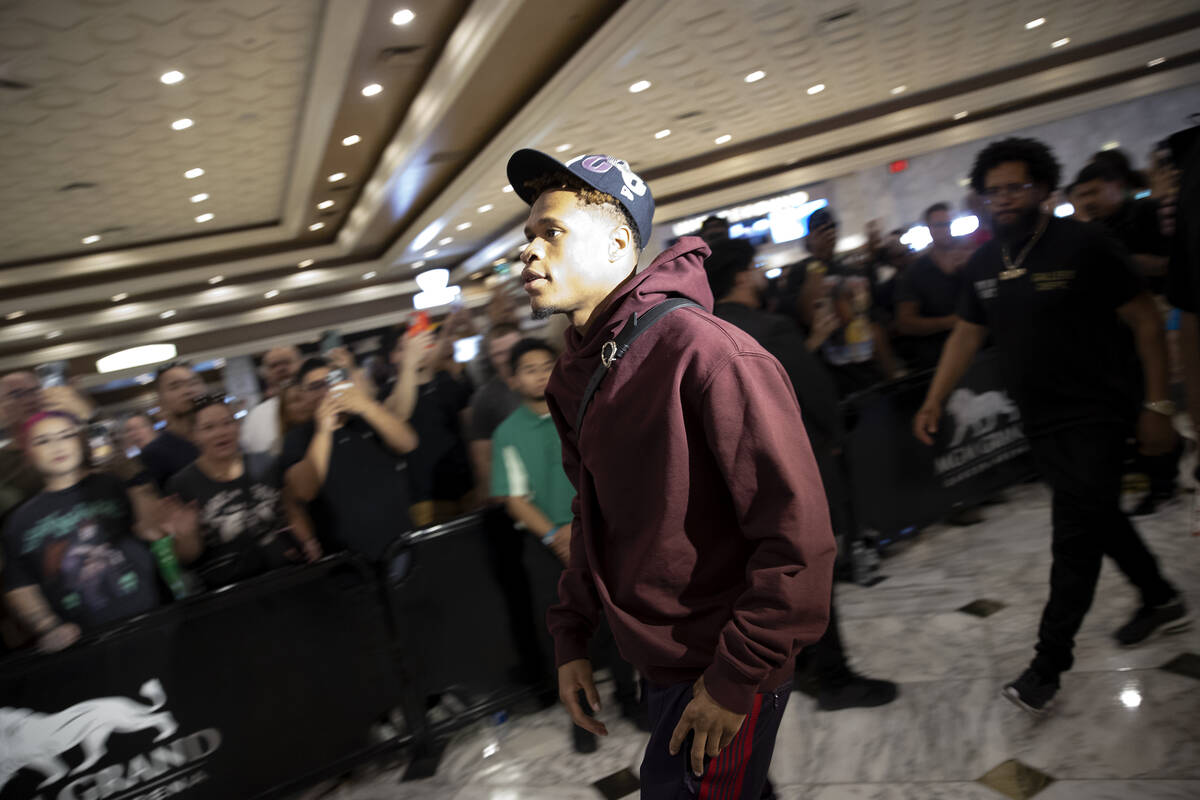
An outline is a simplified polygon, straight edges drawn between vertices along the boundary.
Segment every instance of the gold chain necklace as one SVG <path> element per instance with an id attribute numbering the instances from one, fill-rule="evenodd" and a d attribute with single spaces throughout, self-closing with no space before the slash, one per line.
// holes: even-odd
<path id="1" fill-rule="evenodd" d="M 1010 258 L 1007 245 L 1001 244 L 1002 259 L 1006 269 L 999 273 L 999 280 L 1005 280 L 1017 278 L 1025 274 L 1026 270 L 1021 266 L 1028 255 L 1047 227 L 1048 217 L 1044 214 L 1039 214 L 1039 226 L 1030 240 L 1021 251 L 1014 263 Z"/>

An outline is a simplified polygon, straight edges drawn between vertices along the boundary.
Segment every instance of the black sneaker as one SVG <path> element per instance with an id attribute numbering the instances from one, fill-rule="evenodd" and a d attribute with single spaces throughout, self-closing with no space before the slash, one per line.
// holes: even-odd
<path id="1" fill-rule="evenodd" d="M 1058 679 L 1048 679 L 1031 667 L 1026 669 L 1018 679 L 1006 685 L 1002 692 L 1004 697 L 1028 713 L 1040 718 L 1049 712 L 1055 695 L 1060 687 Z"/>
<path id="2" fill-rule="evenodd" d="M 822 711 L 834 711 L 852 708 L 867 708 L 883 706 L 892 702 L 898 694 L 898 686 L 892 682 L 866 678 L 847 669 L 844 673 L 833 680 L 827 680 L 817 694 L 818 709 Z"/>
<path id="3" fill-rule="evenodd" d="M 1130 621 L 1115 632 L 1114 637 L 1121 646 L 1128 647 L 1140 645 L 1156 634 L 1170 634 L 1182 632 L 1191 626 L 1192 619 L 1183 601 L 1177 597 L 1167 603 L 1159 606 L 1144 606 L 1138 610 Z"/>

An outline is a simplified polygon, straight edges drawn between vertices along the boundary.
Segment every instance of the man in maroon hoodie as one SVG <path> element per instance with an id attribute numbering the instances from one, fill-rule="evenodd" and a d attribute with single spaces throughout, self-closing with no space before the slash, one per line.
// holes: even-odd
<path id="1" fill-rule="evenodd" d="M 654 202 L 647 186 L 623 161 L 601 155 L 587 155 L 563 164 L 538 151 L 520 150 L 508 161 L 508 180 L 530 206 L 522 276 L 535 318 L 566 313 L 572 325 L 547 390 L 548 405 L 562 439 L 564 468 L 577 489 L 569 538 L 570 560 L 559 582 L 560 603 L 547 614 L 558 664 L 560 696 L 576 724 L 603 736 L 606 728 L 586 713 L 578 698 L 600 710 L 586 646 L 603 613 L 623 654 L 645 677 L 652 733 L 641 768 L 642 797 L 651 800 L 698 797 L 761 798 L 776 734 L 788 698 L 794 658 L 801 647 L 817 642 L 827 626 L 835 546 L 821 483 L 791 384 L 781 366 L 745 332 L 711 315 L 713 300 L 702 262 L 710 251 L 701 239 L 686 237 L 639 272 L 639 253 L 650 234 Z M 691 303 L 657 318 L 652 308 L 683 297 Z"/>

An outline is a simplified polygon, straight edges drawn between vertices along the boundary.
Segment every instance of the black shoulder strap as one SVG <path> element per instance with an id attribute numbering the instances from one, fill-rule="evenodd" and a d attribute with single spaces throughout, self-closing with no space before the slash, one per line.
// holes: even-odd
<path id="1" fill-rule="evenodd" d="M 660 319 L 672 311 L 687 307 L 703 307 L 687 297 L 675 297 L 659 303 L 640 316 L 635 313 L 615 338 L 604 343 L 601 352 L 601 363 L 594 372 L 585 390 L 578 411 L 575 430 L 577 435 L 581 430 L 582 422 L 592 398 L 610 367 L 625 354 L 633 342 Z"/>

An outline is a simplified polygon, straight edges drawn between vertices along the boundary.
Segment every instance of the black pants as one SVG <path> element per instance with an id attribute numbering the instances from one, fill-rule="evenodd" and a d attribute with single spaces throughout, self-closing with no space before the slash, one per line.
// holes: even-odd
<path id="1" fill-rule="evenodd" d="M 1119 506 L 1126 430 L 1116 426 L 1079 426 L 1032 438 L 1031 444 L 1038 467 L 1052 490 L 1052 545 L 1051 592 L 1040 623 L 1034 668 L 1049 678 L 1071 668 L 1074 639 L 1093 600 L 1104 554 L 1109 556 L 1142 594 L 1143 604 L 1154 605 L 1169 601 L 1176 593 L 1161 575 L 1155 559 Z"/>
<path id="2" fill-rule="evenodd" d="M 791 681 L 773 691 L 757 693 L 753 707 L 732 741 L 715 760 L 705 757 L 703 775 L 699 778 L 691 771 L 690 760 L 692 740 L 690 733 L 677 755 L 670 755 L 669 743 L 684 710 L 693 697 L 691 683 L 684 683 L 663 687 L 644 684 L 652 733 L 641 765 L 640 776 L 642 800 L 695 800 L 699 798 L 721 798 L 725 800 L 757 800 L 772 796 L 767 775 L 779 726 L 791 692 Z"/>

